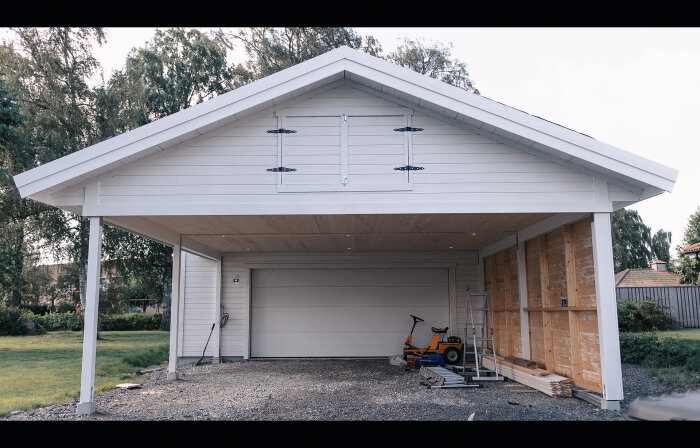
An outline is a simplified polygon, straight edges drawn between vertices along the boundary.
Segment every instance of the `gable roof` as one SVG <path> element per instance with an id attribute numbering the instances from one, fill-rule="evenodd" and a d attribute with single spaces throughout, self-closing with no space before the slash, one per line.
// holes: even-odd
<path id="1" fill-rule="evenodd" d="M 148 155 L 167 148 L 213 129 L 269 108 L 340 79 L 347 78 L 419 108 L 439 114 L 449 120 L 471 126 L 488 136 L 566 166 L 582 168 L 613 178 L 640 189 L 644 198 L 672 190 L 678 171 L 599 141 L 588 136 L 481 96 L 348 47 L 341 47 L 189 108 L 14 176 L 15 182 L 22 197 L 28 197 L 52 204 L 51 194 Z"/>
<path id="2" fill-rule="evenodd" d="M 686 254 L 696 253 L 700 252 L 700 242 L 681 248 L 681 251 Z"/>
<path id="3" fill-rule="evenodd" d="M 665 286 L 680 286 L 679 274 L 668 271 L 657 271 L 653 269 L 627 269 L 620 272 L 615 275 L 615 283 L 616 287 L 642 287 Z"/>

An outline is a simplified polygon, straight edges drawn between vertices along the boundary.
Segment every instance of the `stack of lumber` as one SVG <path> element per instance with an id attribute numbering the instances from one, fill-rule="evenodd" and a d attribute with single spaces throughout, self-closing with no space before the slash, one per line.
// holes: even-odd
<path id="1" fill-rule="evenodd" d="M 571 397 L 572 393 L 571 384 L 569 379 L 565 377 L 553 374 L 543 369 L 526 367 L 521 366 L 509 361 L 504 358 L 497 356 L 499 374 L 517 382 L 538 390 L 552 397 Z M 482 359 L 482 363 L 485 368 L 493 370 L 495 368 L 493 358 L 485 356 Z"/>

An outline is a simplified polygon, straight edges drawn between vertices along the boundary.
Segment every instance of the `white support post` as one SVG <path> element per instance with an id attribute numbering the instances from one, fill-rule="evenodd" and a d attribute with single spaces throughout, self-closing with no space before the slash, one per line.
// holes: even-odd
<path id="1" fill-rule="evenodd" d="M 593 213 L 592 238 L 595 278 L 597 311 L 603 392 L 603 399 L 602 408 L 607 409 L 619 410 L 619 401 L 623 399 L 623 390 L 617 314 L 617 307 L 615 290 L 610 213 Z"/>
<path id="2" fill-rule="evenodd" d="M 180 244 L 174 244 L 173 249 L 172 278 L 170 330 L 169 364 L 167 378 L 169 380 L 177 380 L 177 364 L 178 346 L 180 326 L 180 288 L 181 266 L 181 260 L 182 256 Z"/>
<path id="3" fill-rule="evenodd" d="M 220 257 L 216 264 L 216 287 L 215 298 L 214 317 L 214 321 L 217 331 L 215 331 L 213 343 L 214 354 L 212 360 L 212 364 L 219 364 L 221 357 L 220 345 L 221 335 L 221 329 L 220 325 L 222 313 L 221 308 L 222 274 L 222 260 Z"/>
<path id="4" fill-rule="evenodd" d="M 95 412 L 94 398 L 94 391 L 96 347 L 99 292 L 101 268 L 102 224 L 100 217 L 90 217 L 87 279 L 84 315 L 83 351 L 82 358 L 81 383 L 80 400 L 77 406 L 77 415 L 89 415 Z"/>
<path id="5" fill-rule="evenodd" d="M 519 301 L 520 315 L 521 345 L 522 357 L 525 359 L 530 359 L 530 343 L 529 320 L 529 314 L 524 308 L 528 307 L 527 292 L 527 280 L 526 265 L 525 242 L 519 240 L 517 246 L 517 269 L 518 283 Z"/>

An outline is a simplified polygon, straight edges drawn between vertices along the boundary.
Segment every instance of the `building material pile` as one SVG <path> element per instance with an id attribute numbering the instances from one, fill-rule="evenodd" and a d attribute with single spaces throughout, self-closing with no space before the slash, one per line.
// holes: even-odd
<path id="1" fill-rule="evenodd" d="M 421 367 L 419 373 L 427 380 L 426 383 L 430 383 L 428 387 L 440 387 L 444 388 L 453 387 L 467 387 L 464 377 L 456 374 L 442 367 L 436 366 L 430 366 L 428 367 Z"/>
<path id="2" fill-rule="evenodd" d="M 497 357 L 499 374 L 517 382 L 538 390 L 552 397 L 571 397 L 572 393 L 571 384 L 569 379 L 565 377 L 553 374 L 545 370 L 537 368 L 530 368 L 517 365 L 501 357 Z M 483 366 L 488 369 L 494 369 L 495 366 L 492 358 L 484 357 L 482 361 Z"/>

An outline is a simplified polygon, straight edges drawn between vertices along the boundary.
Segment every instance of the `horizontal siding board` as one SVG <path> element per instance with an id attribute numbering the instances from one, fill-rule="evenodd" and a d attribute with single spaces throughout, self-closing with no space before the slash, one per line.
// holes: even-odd
<path id="1" fill-rule="evenodd" d="M 409 202 L 414 203 L 420 201 L 427 203 L 484 202 L 516 203 L 521 202 L 540 202 L 568 204 L 593 201 L 592 193 L 586 192 L 560 192 L 556 191 L 533 193 L 500 193 L 496 192 L 482 193 L 420 193 L 414 192 L 380 193 L 372 193 L 372 199 L 377 203 Z M 206 194 L 199 193 L 193 187 L 188 194 L 168 194 L 140 195 L 139 205 L 175 203 L 186 204 L 209 204 L 226 203 L 249 204 L 263 204 L 276 205 L 293 203 L 336 204 L 339 200 L 337 195 L 330 193 L 322 193 L 311 196 L 301 193 L 287 193 L 283 195 L 267 196 L 262 200 L 260 195 L 223 193 L 216 195 L 207 190 Z M 112 196 L 102 196 L 101 205 L 124 205 L 133 204 L 134 196 L 124 195 L 114 195 Z M 369 196 L 363 193 L 343 192 L 343 203 L 357 203 L 366 204 Z"/>

